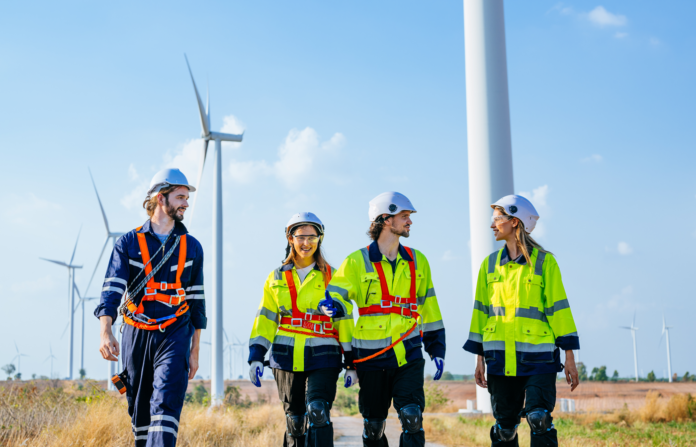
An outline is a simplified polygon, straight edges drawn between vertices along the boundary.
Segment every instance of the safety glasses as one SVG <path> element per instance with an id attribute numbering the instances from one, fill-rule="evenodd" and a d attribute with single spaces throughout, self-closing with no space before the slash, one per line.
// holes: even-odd
<path id="1" fill-rule="evenodd" d="M 493 215 L 491 218 L 492 223 L 497 225 L 498 224 L 503 223 L 511 219 L 509 216 L 503 215 Z"/>
<path id="2" fill-rule="evenodd" d="M 293 235 L 293 238 L 297 241 L 301 243 L 307 243 L 314 244 L 318 242 L 319 238 L 319 236 L 313 236 L 315 235 L 307 236 L 299 235 L 301 236 Z"/>

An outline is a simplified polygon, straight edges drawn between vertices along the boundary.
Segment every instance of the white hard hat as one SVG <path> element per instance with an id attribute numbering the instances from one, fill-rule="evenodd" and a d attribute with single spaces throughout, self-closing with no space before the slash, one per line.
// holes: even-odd
<path id="1" fill-rule="evenodd" d="M 372 199 L 369 203 L 369 209 L 368 213 L 370 221 L 373 222 L 380 216 L 384 214 L 395 215 L 405 210 L 414 212 L 415 214 L 416 211 L 408 198 L 402 194 L 397 192 L 385 192 Z"/>
<path id="2" fill-rule="evenodd" d="M 510 215 L 519 219 L 523 224 L 526 232 L 530 233 L 534 230 L 536 223 L 539 218 L 538 212 L 530 201 L 524 197 L 517 195 L 509 195 L 500 199 L 490 206 L 494 208 L 497 206 L 501 207 Z"/>
<path id="3" fill-rule="evenodd" d="M 301 212 L 293 215 L 288 222 L 285 228 L 286 234 L 289 234 L 293 227 L 295 227 L 301 224 L 306 224 L 314 226 L 321 236 L 324 232 L 324 226 L 322 222 L 314 213 L 308 212 Z"/>
<path id="4" fill-rule="evenodd" d="M 184 186 L 188 188 L 190 192 L 195 192 L 196 188 L 188 183 L 186 176 L 178 169 L 171 168 L 169 169 L 164 169 L 156 173 L 152 178 L 148 192 L 148 196 L 157 193 L 162 189 L 171 186 Z"/>

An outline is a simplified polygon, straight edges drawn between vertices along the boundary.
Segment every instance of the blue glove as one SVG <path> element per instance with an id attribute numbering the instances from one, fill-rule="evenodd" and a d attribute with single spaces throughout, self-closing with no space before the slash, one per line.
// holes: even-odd
<path id="1" fill-rule="evenodd" d="M 333 317 L 337 309 L 334 306 L 334 302 L 328 290 L 325 293 L 326 298 L 319 302 L 318 309 L 320 311 L 329 317 Z"/>
<path id="2" fill-rule="evenodd" d="M 437 372 L 433 378 L 433 380 L 437 381 L 441 378 L 444 371 L 445 362 L 443 358 L 436 357 L 433 359 L 437 368 Z"/>
<path id="3" fill-rule="evenodd" d="M 249 373 L 250 377 L 250 381 L 257 387 L 261 387 L 260 377 L 264 376 L 263 375 L 264 366 L 262 362 L 254 361 L 250 363 L 250 369 Z"/>

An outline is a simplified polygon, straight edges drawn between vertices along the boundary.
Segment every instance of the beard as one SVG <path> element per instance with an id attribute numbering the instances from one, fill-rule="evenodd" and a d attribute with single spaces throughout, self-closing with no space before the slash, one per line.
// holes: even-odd
<path id="1" fill-rule="evenodd" d="M 176 208 L 170 204 L 167 198 L 165 198 L 165 213 L 172 219 L 176 222 L 182 222 L 184 218 L 183 213 L 180 215 L 178 214 L 178 210 L 185 211 L 185 208 L 181 207 L 180 208 Z"/>
<path id="2" fill-rule="evenodd" d="M 394 234 L 401 237 L 408 238 L 410 235 L 410 229 L 404 228 L 400 230 L 398 230 L 392 227 L 390 227 L 390 231 Z"/>

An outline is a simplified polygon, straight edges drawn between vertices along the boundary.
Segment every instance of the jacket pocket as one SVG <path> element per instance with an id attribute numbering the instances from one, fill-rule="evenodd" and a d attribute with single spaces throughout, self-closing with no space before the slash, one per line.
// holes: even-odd
<path id="1" fill-rule="evenodd" d="M 528 364 L 547 364 L 554 363 L 555 360 L 553 351 L 549 352 L 522 352 L 520 356 L 520 362 Z"/>
<path id="2" fill-rule="evenodd" d="M 292 353 L 292 346 L 284 344 L 280 344 L 274 343 L 271 348 L 271 353 L 274 355 L 288 355 Z"/>

